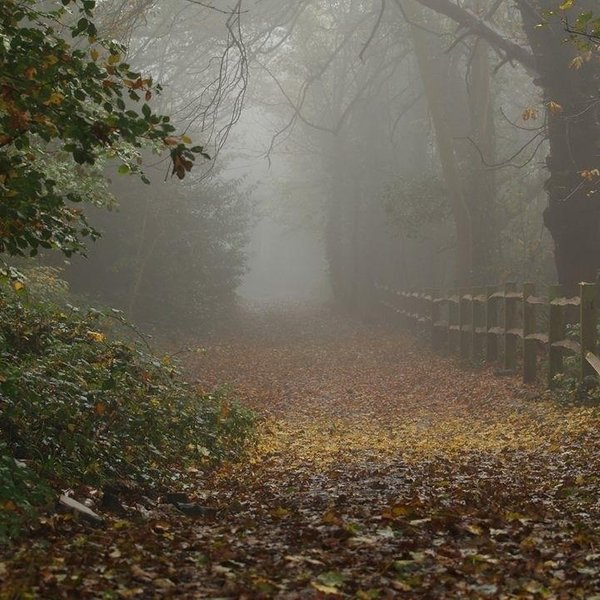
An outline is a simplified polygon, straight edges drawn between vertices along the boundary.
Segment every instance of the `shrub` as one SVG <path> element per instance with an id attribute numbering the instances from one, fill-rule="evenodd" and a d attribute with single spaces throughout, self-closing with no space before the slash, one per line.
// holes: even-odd
<path id="1" fill-rule="evenodd" d="M 25 288 L 3 284 L 0 288 L 0 482 L 4 495 L 0 500 L 21 514 L 40 499 L 30 493 L 35 476 L 42 482 L 72 486 L 80 484 L 101 485 L 108 481 L 126 479 L 145 485 L 166 485 L 180 478 L 182 470 L 189 466 L 206 467 L 239 456 L 252 433 L 253 415 L 230 400 L 225 391 L 204 395 L 182 380 L 180 373 L 169 357 L 157 358 L 139 343 L 111 338 L 106 332 L 107 314 L 91 309 L 85 311 L 32 299 Z M 19 467 L 14 460 L 23 461 Z"/>

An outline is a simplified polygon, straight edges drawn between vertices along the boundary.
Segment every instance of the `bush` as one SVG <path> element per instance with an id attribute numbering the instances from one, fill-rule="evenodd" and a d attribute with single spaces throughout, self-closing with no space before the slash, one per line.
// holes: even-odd
<path id="1" fill-rule="evenodd" d="M 563 359 L 563 370 L 554 376 L 553 380 L 555 385 L 554 394 L 555 398 L 560 402 L 567 405 L 581 405 L 596 406 L 600 405 L 600 383 L 597 377 L 593 376 L 589 376 L 580 381 L 581 361 L 580 354 L 566 353 Z M 566 338 L 579 343 L 580 339 L 580 323 L 571 323 L 566 326 Z M 600 336 L 600 323 L 597 324 L 597 335 Z"/>
<path id="2" fill-rule="evenodd" d="M 151 187 L 132 180 L 118 180 L 111 187 L 118 202 L 118 215 L 100 210 L 91 213 L 103 237 L 90 247 L 86 258 L 74 258 L 65 273 L 73 291 L 98 303 L 114 306 L 124 311 L 128 319 L 148 329 L 172 332 L 174 328 L 188 332 L 192 328 L 199 332 L 208 332 L 218 323 L 227 322 L 235 305 L 237 288 L 246 269 L 247 230 L 252 218 L 252 207 L 247 194 L 241 190 L 239 181 L 222 182 L 213 177 L 200 182 L 191 181 L 184 185 L 155 182 Z"/>
<path id="3" fill-rule="evenodd" d="M 42 480 L 25 464 L 14 459 L 10 450 L 4 443 L 0 443 L 0 541 L 12 537 L 18 533 L 22 521 L 33 514 L 36 506 L 43 504 L 51 498 L 52 494 L 51 488 Z"/>
<path id="4" fill-rule="evenodd" d="M 106 334 L 108 315 L 94 310 L 80 312 L 76 309 L 31 299 L 26 287 L 0 285 L 0 482 L 3 492 L 0 502 L 22 515 L 45 494 L 32 494 L 35 474 L 39 481 L 71 486 L 80 484 L 101 485 L 109 481 L 126 479 L 145 485 L 166 485 L 180 478 L 182 470 L 189 466 L 207 467 L 239 455 L 252 432 L 253 415 L 230 400 L 225 392 L 205 395 L 182 381 L 180 373 L 169 357 L 157 358 L 138 343 L 110 339 Z"/>

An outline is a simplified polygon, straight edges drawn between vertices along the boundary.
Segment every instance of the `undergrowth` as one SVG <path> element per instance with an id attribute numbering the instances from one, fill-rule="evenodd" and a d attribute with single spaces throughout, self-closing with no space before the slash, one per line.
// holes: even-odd
<path id="1" fill-rule="evenodd" d="M 141 343 L 117 338 L 110 333 L 110 320 L 105 313 L 91 309 L 83 311 L 54 301 L 36 299 L 25 284 L 2 282 L 0 290 L 0 538 L 12 537 L 36 507 L 52 499 L 58 489 L 82 484 L 100 486 L 108 482 L 123 480 L 150 487 L 176 485 L 186 467 L 207 468 L 222 461 L 238 458 L 253 431 L 253 415 L 227 397 L 227 393 L 204 394 L 185 382 L 170 357 L 156 357 Z"/>
<path id="2" fill-rule="evenodd" d="M 553 395 L 560 404 L 569 405 L 600 406 L 600 382 L 596 376 L 586 376 L 582 380 L 580 376 L 581 368 L 581 358 L 579 354 L 565 353 L 562 364 L 562 371 L 553 377 Z M 580 342 L 580 323 L 566 325 L 566 337 L 575 341 Z M 600 322 L 597 326 L 597 335 L 600 340 Z"/>

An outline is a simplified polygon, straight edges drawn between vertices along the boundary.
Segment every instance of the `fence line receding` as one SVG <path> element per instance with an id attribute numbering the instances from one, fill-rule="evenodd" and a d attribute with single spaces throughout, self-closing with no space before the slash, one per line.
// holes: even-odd
<path id="1" fill-rule="evenodd" d="M 520 292 L 516 283 L 507 283 L 502 286 L 491 286 L 468 289 L 454 289 L 444 293 L 434 290 L 398 291 L 383 285 L 378 286 L 381 304 L 403 320 L 407 326 L 419 329 L 427 334 L 434 350 L 459 356 L 475 363 L 483 360 L 496 363 L 501 359 L 505 372 L 517 372 L 520 364 L 524 381 L 528 383 L 537 380 L 539 355 L 545 353 L 547 360 L 547 383 L 551 388 L 555 383 L 555 375 L 564 371 L 563 360 L 568 353 L 579 355 L 580 361 L 579 380 L 583 381 L 587 377 L 600 375 L 600 358 L 597 351 L 597 308 L 600 285 L 595 283 L 580 283 L 578 296 L 568 297 L 563 294 L 560 286 L 550 286 L 547 296 L 536 296 L 536 286 L 532 283 L 522 284 Z"/>

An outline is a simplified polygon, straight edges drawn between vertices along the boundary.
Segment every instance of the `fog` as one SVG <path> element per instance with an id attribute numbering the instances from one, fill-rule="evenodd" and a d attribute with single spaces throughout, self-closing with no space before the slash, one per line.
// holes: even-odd
<path id="1" fill-rule="evenodd" d="M 0 0 L 0 598 L 375 599 L 547 598 L 600 600 L 600 432 L 600 0 Z"/>
<path id="2" fill-rule="evenodd" d="M 448 2 L 389 0 L 250 0 L 206 3 L 183 0 L 120 2 L 105 0 L 99 4 L 101 33 L 127 45 L 126 59 L 164 88 L 148 102 L 153 110 L 169 115 L 177 134 L 202 145 L 209 158 L 201 158 L 182 182 L 172 176 L 168 157 L 155 157 L 151 148 L 142 150 L 142 166 L 152 183 L 150 191 L 132 177 L 116 176 L 110 157 L 96 170 L 81 168 L 95 205 L 115 204 L 119 209 L 93 218 L 105 235 L 88 248 L 89 263 L 74 259 L 61 267 L 75 293 L 125 309 L 132 319 L 151 324 L 195 318 L 198 328 L 230 318 L 242 305 L 281 302 L 331 303 L 359 314 L 376 310 L 380 284 L 400 289 L 468 287 L 518 281 L 560 282 L 568 286 L 593 272 L 596 259 L 583 259 L 560 225 L 564 220 L 562 198 L 574 198 L 583 205 L 591 190 L 578 174 L 593 166 L 583 152 L 574 156 L 573 148 L 587 148 L 585 125 L 579 123 L 562 142 L 559 119 L 569 101 L 585 108 L 586 99 L 570 99 L 560 89 L 580 72 L 571 68 L 563 78 L 543 85 L 535 73 L 531 22 L 523 20 L 519 3 L 480 0 L 456 15 L 448 13 Z M 546 43 L 552 45 L 565 29 L 559 15 L 549 18 Z M 155 292 L 160 283 L 181 291 L 177 301 Z M 570 153 L 572 163 L 568 182 L 557 164 Z M 561 57 L 573 61 L 579 51 L 560 42 Z M 112 182 L 105 192 L 98 181 L 103 172 Z M 585 246 L 594 249 L 595 237 L 586 230 Z M 471 14 L 478 33 L 464 24 Z M 49 254 L 43 259 L 53 264 L 62 262 Z"/>

